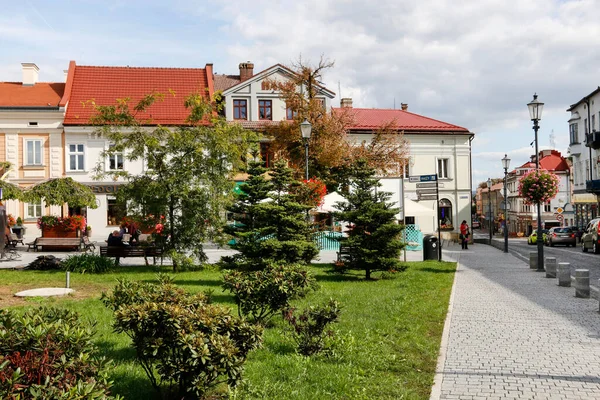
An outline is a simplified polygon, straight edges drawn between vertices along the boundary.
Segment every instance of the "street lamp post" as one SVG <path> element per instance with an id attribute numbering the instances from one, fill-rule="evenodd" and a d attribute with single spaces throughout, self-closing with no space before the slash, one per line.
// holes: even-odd
<path id="1" fill-rule="evenodd" d="M 508 253 L 508 210 L 507 187 L 507 174 L 510 164 L 510 160 L 505 153 L 504 159 L 501 159 L 504 170 L 504 186 L 503 190 L 504 194 L 504 253 Z"/>
<path id="2" fill-rule="evenodd" d="M 488 210 L 489 208 L 488 217 L 489 238 L 489 242 L 491 246 L 492 243 L 492 236 L 493 232 L 492 221 L 493 223 L 492 214 L 491 193 L 492 181 L 489 177 L 487 181 L 488 191 Z"/>
<path id="3" fill-rule="evenodd" d="M 308 159 L 309 142 L 310 136 L 311 138 L 312 127 L 311 123 L 306 119 L 300 124 L 300 128 L 302 136 L 304 142 L 305 152 L 305 177 L 308 182 L 309 176 L 309 157 Z"/>
<path id="4" fill-rule="evenodd" d="M 536 171 L 539 174 L 539 160 L 538 139 L 539 121 L 541 118 L 544 103 L 537 100 L 538 95 L 534 93 L 533 100 L 527 104 L 531 119 L 533 122 L 533 129 L 535 133 L 535 149 Z M 538 253 L 537 262 L 537 271 L 544 271 L 544 258 L 543 254 L 544 248 L 542 229 L 541 212 L 541 204 L 538 200 L 537 204 L 537 236 L 536 241 Z"/>

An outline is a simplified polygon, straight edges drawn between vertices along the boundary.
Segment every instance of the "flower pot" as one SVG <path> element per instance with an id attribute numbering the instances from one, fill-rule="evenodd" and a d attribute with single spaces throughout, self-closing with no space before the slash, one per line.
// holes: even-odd
<path id="1" fill-rule="evenodd" d="M 59 237 L 74 238 L 78 237 L 78 230 L 65 230 L 64 228 L 56 226 L 50 227 L 42 227 L 42 237 L 52 237 L 61 238 Z"/>
<path id="2" fill-rule="evenodd" d="M 13 226 L 12 228 L 12 232 L 16 234 L 18 238 L 18 239 L 22 239 L 26 228 L 22 226 Z"/>

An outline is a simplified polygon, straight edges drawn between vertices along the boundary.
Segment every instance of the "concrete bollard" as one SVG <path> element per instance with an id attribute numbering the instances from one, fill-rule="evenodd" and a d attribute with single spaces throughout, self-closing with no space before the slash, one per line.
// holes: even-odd
<path id="1" fill-rule="evenodd" d="M 529 255 L 529 259 L 530 269 L 534 269 L 537 270 L 537 252 L 530 252 Z"/>
<path id="2" fill-rule="evenodd" d="M 64 287 L 69 288 L 70 288 L 70 273 L 68 270 L 66 273 L 66 286 Z"/>
<path id="3" fill-rule="evenodd" d="M 589 270 L 585 269 L 576 269 L 574 277 L 575 279 L 575 297 L 582 298 L 590 298 L 590 283 Z"/>
<path id="4" fill-rule="evenodd" d="M 571 286 L 570 265 L 570 263 L 560 262 L 562 263 L 558 263 L 557 268 L 557 274 L 558 286 L 569 287 Z"/>
<path id="5" fill-rule="evenodd" d="M 557 262 L 556 257 L 546 257 L 545 262 L 546 278 L 556 278 L 557 266 Z"/>

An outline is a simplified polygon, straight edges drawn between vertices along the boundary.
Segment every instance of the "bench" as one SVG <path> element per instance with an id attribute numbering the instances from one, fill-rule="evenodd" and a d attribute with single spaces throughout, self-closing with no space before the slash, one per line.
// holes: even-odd
<path id="1" fill-rule="evenodd" d="M 340 246 L 340 248 L 337 253 L 337 262 L 342 263 L 343 261 L 348 260 L 348 261 L 352 259 L 352 251 L 351 247 L 345 246 Z"/>
<path id="2" fill-rule="evenodd" d="M 103 257 L 114 257 L 118 266 L 120 258 L 133 257 L 143 257 L 147 266 L 148 264 L 147 257 L 149 256 L 153 257 L 154 264 L 156 264 L 156 256 L 162 256 L 162 249 L 152 247 L 130 246 L 100 246 L 100 255 Z"/>
<path id="3" fill-rule="evenodd" d="M 22 238 L 20 240 L 18 237 L 15 233 L 11 233 L 7 235 L 6 236 L 6 246 L 12 246 L 14 249 L 18 243 L 22 243 L 20 244 L 24 245 Z"/>
<path id="4" fill-rule="evenodd" d="M 27 243 L 28 247 L 28 252 L 31 248 L 37 251 L 41 248 L 42 250 L 46 250 L 45 247 L 53 249 L 70 250 L 79 250 L 81 246 L 81 238 L 56 238 L 40 237 L 36 238 L 34 242 Z"/>

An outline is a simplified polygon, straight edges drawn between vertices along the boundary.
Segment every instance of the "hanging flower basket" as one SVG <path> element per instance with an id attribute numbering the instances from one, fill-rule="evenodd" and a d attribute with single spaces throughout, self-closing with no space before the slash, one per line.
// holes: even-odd
<path id="1" fill-rule="evenodd" d="M 557 195 L 559 187 L 559 177 L 552 173 L 546 170 L 531 170 L 520 179 L 518 188 L 519 194 L 524 200 L 525 204 L 539 204 L 547 203 Z"/>

